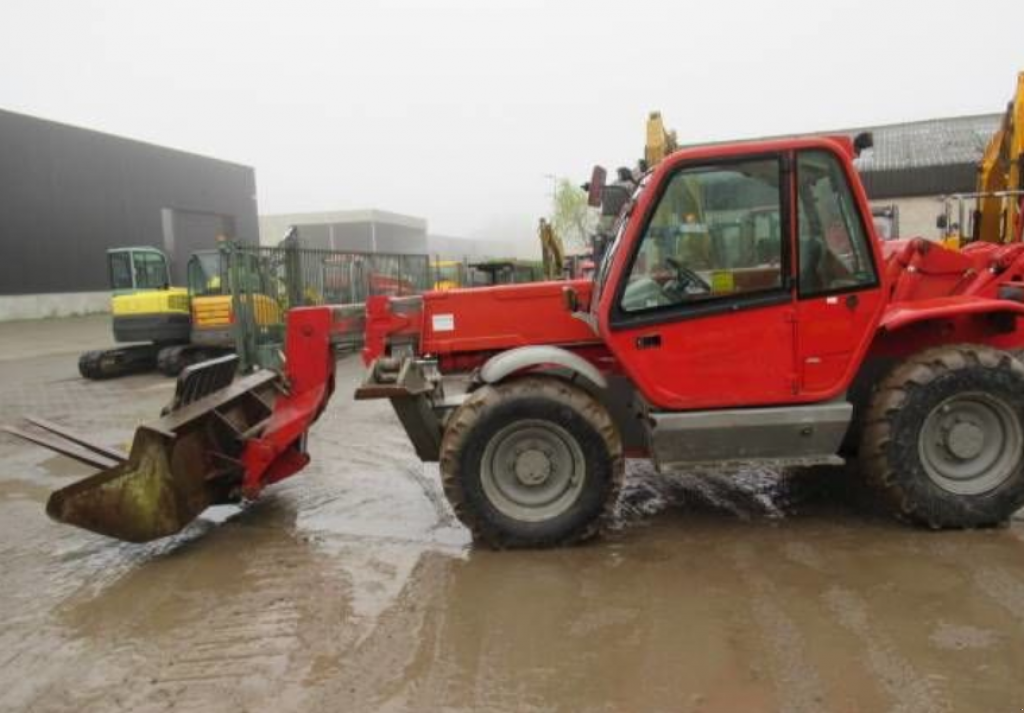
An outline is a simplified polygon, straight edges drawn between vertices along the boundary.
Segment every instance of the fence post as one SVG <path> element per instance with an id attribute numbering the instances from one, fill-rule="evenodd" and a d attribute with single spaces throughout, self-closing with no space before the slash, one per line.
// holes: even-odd
<path id="1" fill-rule="evenodd" d="M 239 358 L 239 368 L 242 373 L 247 373 L 251 371 L 254 364 L 253 341 L 255 336 L 246 309 L 246 301 L 242 295 L 241 262 L 243 258 L 241 246 L 236 241 L 232 241 L 226 245 L 222 245 L 220 249 L 227 265 L 227 278 L 230 286 L 233 318 L 232 323 L 232 328 L 236 352 Z"/>

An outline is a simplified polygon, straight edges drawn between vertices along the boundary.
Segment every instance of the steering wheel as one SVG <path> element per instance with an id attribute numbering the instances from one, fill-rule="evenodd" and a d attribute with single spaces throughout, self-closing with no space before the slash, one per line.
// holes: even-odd
<path id="1" fill-rule="evenodd" d="M 712 291 L 712 286 L 696 272 L 684 265 L 674 258 L 666 256 L 665 261 L 676 271 L 679 286 L 683 291 L 688 286 L 693 285 L 708 293 Z"/>

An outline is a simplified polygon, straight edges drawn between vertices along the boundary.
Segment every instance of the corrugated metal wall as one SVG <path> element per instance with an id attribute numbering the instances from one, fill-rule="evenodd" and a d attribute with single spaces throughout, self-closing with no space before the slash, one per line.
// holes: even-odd
<path id="1" fill-rule="evenodd" d="M 217 232 L 233 232 L 236 238 L 254 242 L 258 240 L 255 176 L 252 168 L 0 110 L 0 295 L 100 291 L 108 289 L 104 251 L 117 246 L 148 245 L 167 251 L 174 267 L 175 282 L 183 285 L 187 255 L 196 248 L 213 247 Z"/>

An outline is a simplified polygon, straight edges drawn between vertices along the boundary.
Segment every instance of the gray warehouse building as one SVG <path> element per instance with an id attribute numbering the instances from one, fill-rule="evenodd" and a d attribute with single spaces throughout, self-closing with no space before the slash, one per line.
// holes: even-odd
<path id="1" fill-rule="evenodd" d="M 864 153 L 855 161 L 869 199 L 873 207 L 881 209 L 896 209 L 898 237 L 921 237 L 936 239 L 940 237 L 935 220 L 943 210 L 942 198 L 954 194 L 974 192 L 976 186 L 977 168 L 988 143 L 999 127 L 1003 114 L 984 114 L 935 119 L 857 128 L 775 136 L 770 138 L 793 138 L 801 136 L 847 135 L 851 138 L 865 131 L 873 134 L 874 147 Z"/>
<path id="2" fill-rule="evenodd" d="M 258 239 L 255 173 L 250 167 L 6 111 L 0 110 L 0 319 L 26 318 L 106 310 L 109 301 L 106 249 L 129 246 L 151 246 L 163 250 L 171 260 L 173 283 L 183 286 L 189 253 L 214 246 L 218 234 L 254 242 Z"/>
<path id="3" fill-rule="evenodd" d="M 870 200 L 877 207 L 894 206 L 898 211 L 900 237 L 920 236 L 934 239 L 940 237 L 934 221 L 943 209 L 940 198 L 953 194 L 976 191 L 977 166 L 989 141 L 998 129 L 1002 118 L 1001 113 L 937 119 L 873 127 L 874 148 L 858 159 L 857 164 Z M 856 134 L 856 129 L 845 133 Z"/>
<path id="4" fill-rule="evenodd" d="M 430 233 L 427 219 L 405 214 L 376 209 L 261 215 L 259 219 L 261 241 L 264 245 L 275 246 L 291 227 L 296 227 L 303 247 L 347 251 L 426 255 L 443 260 L 466 260 L 492 258 L 512 258 L 539 259 L 539 242 L 532 234 L 526 234 L 521 242 L 501 241 L 442 235 Z"/>
<path id="5" fill-rule="evenodd" d="M 369 209 L 365 210 L 354 210 L 264 215 L 259 218 L 261 242 L 266 245 L 276 245 L 285 235 L 289 228 L 297 227 L 302 247 L 344 251 L 413 254 L 427 254 L 427 221 L 421 218 L 382 210 Z"/>

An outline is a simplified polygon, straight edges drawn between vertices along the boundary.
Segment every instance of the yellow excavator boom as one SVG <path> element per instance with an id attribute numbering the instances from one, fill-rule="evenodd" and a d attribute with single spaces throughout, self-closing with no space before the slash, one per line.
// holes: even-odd
<path id="1" fill-rule="evenodd" d="M 1024 71 L 1018 74 L 1016 91 L 1007 108 L 999 129 L 991 139 L 978 166 L 977 192 L 984 195 L 978 198 L 975 234 L 977 240 L 989 242 L 1012 242 L 1020 239 L 1021 223 L 1021 198 L 1020 191 L 1024 190 L 1024 99 Z"/>
<path id="2" fill-rule="evenodd" d="M 663 119 L 659 111 L 651 111 L 647 119 L 645 152 L 644 157 L 648 168 L 652 168 L 670 154 L 678 149 L 676 133 L 665 128 Z"/>
<path id="3" fill-rule="evenodd" d="M 539 223 L 538 234 L 542 250 L 544 278 L 550 280 L 561 278 L 565 259 L 564 245 L 555 232 L 552 225 L 545 218 L 541 218 Z"/>

